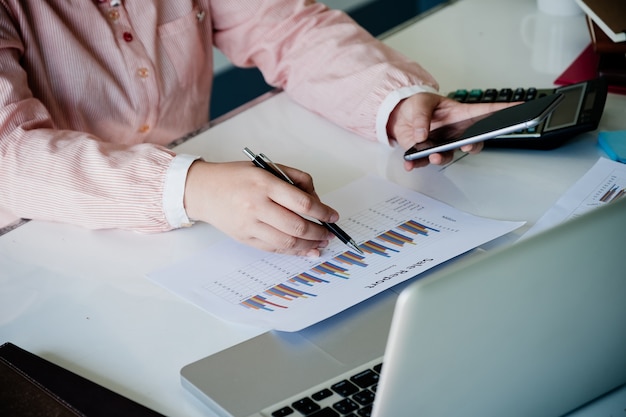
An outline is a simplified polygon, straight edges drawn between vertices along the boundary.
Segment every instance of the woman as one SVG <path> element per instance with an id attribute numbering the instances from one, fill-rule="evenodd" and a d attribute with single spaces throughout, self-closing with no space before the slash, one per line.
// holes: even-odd
<path id="1" fill-rule="evenodd" d="M 376 40 L 345 14 L 309 0 L 184 0 L 178 1 L 138 0 L 0 0 L 0 208 L 19 217 L 71 223 L 94 229 L 117 228 L 149 232 L 166 231 L 204 220 L 240 241 L 267 251 L 316 256 L 332 236 L 325 228 L 296 214 L 300 213 L 322 221 L 336 222 L 339 214 L 318 200 L 309 174 L 285 166 L 285 171 L 299 185 L 297 189 L 246 162 L 212 163 L 191 155 L 176 154 L 164 146 L 206 123 L 212 80 L 212 47 L 217 46 L 236 66 L 258 66 L 268 83 L 281 88 L 303 106 L 368 139 L 408 147 L 425 138 L 429 128 L 490 110 L 489 106 L 460 104 L 436 94 L 437 82 L 423 68 Z M 449 160 L 450 155 L 432 155 L 429 161 L 405 162 L 406 169 Z M 482 145 L 472 145 L 463 150 L 477 153 Z"/>

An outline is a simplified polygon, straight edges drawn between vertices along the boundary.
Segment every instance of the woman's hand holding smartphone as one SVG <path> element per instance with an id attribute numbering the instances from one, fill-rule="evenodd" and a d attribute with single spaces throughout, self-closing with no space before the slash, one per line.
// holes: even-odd
<path id="1" fill-rule="evenodd" d="M 556 107 L 563 98 L 563 94 L 554 94 L 500 110 L 440 127 L 431 131 L 428 136 L 427 140 L 416 144 L 405 152 L 404 159 L 410 161 L 426 157 L 431 154 L 444 152 L 459 148 L 466 145 L 484 141 L 505 134 L 532 127 L 541 123 Z"/>

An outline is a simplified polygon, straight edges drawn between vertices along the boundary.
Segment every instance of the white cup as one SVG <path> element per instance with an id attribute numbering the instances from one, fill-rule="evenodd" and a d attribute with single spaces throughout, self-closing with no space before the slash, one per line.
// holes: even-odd
<path id="1" fill-rule="evenodd" d="M 582 14 L 582 10 L 576 2 L 575 0 L 537 0 L 537 6 L 540 12 L 551 15 L 560 16 L 572 16 Z M 624 1 L 622 0 L 615 0 L 618 1 Z"/>

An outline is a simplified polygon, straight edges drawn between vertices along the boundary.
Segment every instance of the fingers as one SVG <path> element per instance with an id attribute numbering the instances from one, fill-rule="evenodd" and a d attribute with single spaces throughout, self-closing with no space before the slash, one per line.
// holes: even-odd
<path id="1" fill-rule="evenodd" d="M 431 120 L 434 111 L 440 104 L 443 97 L 437 94 L 425 93 L 419 93 L 401 101 L 394 109 L 390 115 L 387 127 L 387 132 L 389 137 L 395 139 L 403 149 L 408 149 L 416 143 L 426 140 L 430 128 Z"/>
<path id="2" fill-rule="evenodd" d="M 276 202 L 282 206 L 287 208 L 296 213 L 325 222 L 333 223 L 339 220 L 339 215 L 335 210 L 321 202 L 314 188 L 312 177 L 309 174 L 297 169 L 281 165 L 281 169 L 292 179 L 296 186 L 284 187 L 282 183 L 277 183 L 276 194 Z"/>
<path id="3" fill-rule="evenodd" d="M 254 233 L 245 235 L 243 242 L 263 250 L 277 253 L 316 257 L 320 255 L 320 249 L 327 247 L 333 235 L 317 222 L 310 221 L 279 205 L 275 205 L 271 210 L 266 210 L 258 217 L 257 222 L 254 226 Z"/>
<path id="4" fill-rule="evenodd" d="M 429 131 L 444 125 L 467 119 L 520 104 L 519 102 L 509 103 L 478 103 L 474 104 L 460 103 L 455 100 L 432 93 L 418 93 L 400 102 L 392 112 L 390 116 L 387 128 L 388 135 L 396 140 L 405 150 L 417 143 L 425 140 Z"/>
<path id="5" fill-rule="evenodd" d="M 255 232 L 249 235 L 247 243 L 259 247 L 264 250 L 279 253 L 309 256 L 319 256 L 319 250 L 326 247 L 333 236 L 327 229 L 317 222 L 308 219 L 316 219 L 327 222 L 336 222 L 340 216 L 335 210 L 322 203 L 316 195 L 310 194 L 270 175 L 265 191 L 266 197 L 256 209 L 256 217 Z M 301 184 L 308 190 L 314 191 L 309 175 L 301 172 L 294 176 L 294 170 L 288 169 L 290 178 L 297 184 Z"/>
<path id="6" fill-rule="evenodd" d="M 414 145 L 427 139 L 427 132 L 442 126 L 506 108 L 521 103 L 485 103 L 471 104 L 461 103 L 446 97 L 430 93 L 419 93 L 400 102 L 390 116 L 387 132 L 389 136 L 394 138 L 405 150 Z M 404 167 L 407 171 L 432 164 L 441 165 L 449 163 L 453 158 L 453 152 L 433 154 L 420 160 L 404 161 Z M 461 146 L 462 151 L 472 154 L 480 152 L 483 148 L 483 143 Z"/>
<path id="7" fill-rule="evenodd" d="M 319 257 L 322 249 L 328 246 L 330 238 L 321 240 L 311 240 L 299 238 L 289 234 L 281 232 L 272 226 L 262 222 L 256 225 L 254 234 L 250 234 L 238 239 L 240 242 L 264 251 L 283 254 L 312 257 Z M 329 233 L 324 230 L 322 233 Z"/>
<path id="8" fill-rule="evenodd" d="M 476 154 L 480 152 L 484 147 L 484 142 L 480 142 L 476 143 L 463 146 L 460 149 L 464 152 L 472 154 Z"/>
<path id="9" fill-rule="evenodd" d="M 430 164 L 437 165 L 444 165 L 449 163 L 453 160 L 454 152 L 450 151 L 446 152 L 436 153 L 431 154 L 427 157 L 421 158 L 411 161 L 404 161 L 404 166 L 405 170 L 410 171 L 413 169 L 424 167 Z"/>
<path id="10" fill-rule="evenodd" d="M 326 247 L 333 236 L 328 230 L 317 222 L 309 219 L 317 219 L 327 222 L 336 222 L 339 216 L 335 210 L 321 202 L 315 193 L 311 177 L 304 172 L 290 168 L 281 166 L 295 183 L 304 188 L 302 190 L 247 162 L 240 162 L 213 164 L 198 160 L 191 167 L 188 173 L 184 199 L 186 213 L 194 219 L 207 222 L 239 241 L 263 250 L 280 253 L 310 256 L 319 256 L 321 248 Z"/>
<path id="11" fill-rule="evenodd" d="M 308 194 L 317 197 L 319 201 L 319 199 L 315 190 L 312 177 L 307 173 L 298 169 L 282 165 L 279 165 L 280 167 L 295 184 L 297 188 L 303 191 Z"/>

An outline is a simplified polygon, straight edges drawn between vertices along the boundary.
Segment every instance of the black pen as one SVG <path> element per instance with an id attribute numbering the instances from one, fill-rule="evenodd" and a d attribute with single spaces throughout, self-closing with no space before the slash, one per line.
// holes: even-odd
<path id="1" fill-rule="evenodd" d="M 249 157 L 256 166 L 265 170 L 294 186 L 297 186 L 289 177 L 286 173 L 285 173 L 265 155 L 262 153 L 255 155 L 249 148 L 245 147 L 243 150 L 244 154 Z M 355 241 L 344 231 L 337 225 L 333 223 L 321 222 L 320 223 L 330 231 L 346 245 L 362 254 L 364 253 L 357 245 Z"/>

